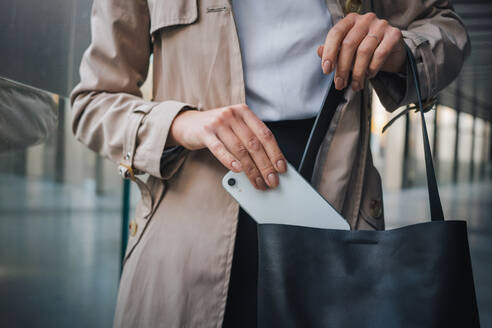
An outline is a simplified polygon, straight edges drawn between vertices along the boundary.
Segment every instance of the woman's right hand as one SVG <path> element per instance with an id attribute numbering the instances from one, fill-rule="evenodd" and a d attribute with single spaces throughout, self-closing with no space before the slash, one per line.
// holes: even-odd
<path id="1" fill-rule="evenodd" d="M 250 110 L 246 104 L 239 104 L 205 111 L 185 110 L 176 116 L 171 126 L 167 142 L 167 146 L 180 145 L 189 150 L 208 148 L 217 159 L 226 167 L 235 172 L 244 171 L 253 185 L 258 189 L 264 190 L 268 187 L 275 188 L 279 183 L 278 174 L 286 171 L 287 167 L 285 158 L 280 149 L 274 136 L 268 127 Z"/>

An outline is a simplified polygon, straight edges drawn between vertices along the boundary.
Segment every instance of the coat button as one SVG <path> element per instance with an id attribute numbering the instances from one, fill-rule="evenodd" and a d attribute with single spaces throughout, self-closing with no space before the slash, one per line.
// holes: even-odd
<path id="1" fill-rule="evenodd" d="M 382 214 L 382 205 L 380 200 L 372 200 L 370 203 L 370 215 L 375 218 L 379 218 Z"/>
<path id="2" fill-rule="evenodd" d="M 134 237 L 135 236 L 137 232 L 138 226 L 135 220 L 132 220 L 129 224 L 129 230 L 131 237 Z"/>

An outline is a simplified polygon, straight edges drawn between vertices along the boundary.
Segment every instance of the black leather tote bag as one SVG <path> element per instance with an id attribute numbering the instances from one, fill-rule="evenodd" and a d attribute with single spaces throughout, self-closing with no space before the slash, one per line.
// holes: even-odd
<path id="1" fill-rule="evenodd" d="M 275 224 L 258 224 L 259 267 L 258 278 L 258 327 L 331 327 L 336 328 L 363 327 L 461 327 L 465 328 L 480 327 L 467 236 L 467 227 L 464 221 L 445 221 L 439 197 L 420 95 L 420 89 L 414 58 L 407 48 L 408 58 L 418 96 L 423 135 L 428 186 L 432 221 L 387 231 L 350 231 L 330 230 Z M 332 115 L 343 95 L 332 87 L 314 126 L 299 170 L 306 178 L 311 176 L 315 156 Z"/>

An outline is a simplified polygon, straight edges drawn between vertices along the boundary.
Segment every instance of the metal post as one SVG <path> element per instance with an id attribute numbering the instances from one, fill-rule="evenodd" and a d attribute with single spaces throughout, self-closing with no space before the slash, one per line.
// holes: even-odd
<path id="1" fill-rule="evenodd" d="M 475 163 L 474 158 L 476 143 L 475 139 L 476 129 L 476 117 L 475 113 L 473 113 L 473 117 L 472 134 L 472 141 L 470 153 L 470 161 L 469 176 L 469 180 L 472 181 L 474 180 L 475 172 Z"/>
<path id="2" fill-rule="evenodd" d="M 477 112 L 477 102 L 477 78 L 478 77 L 474 76 L 473 85 L 473 106 L 472 113 L 473 117 L 472 130 L 472 141 L 470 153 L 470 157 L 469 180 L 473 181 L 475 177 L 475 162 L 474 158 L 476 145 L 476 126 L 477 118 L 476 120 Z"/>
<path id="3" fill-rule="evenodd" d="M 481 153 L 480 174 L 480 179 L 481 181 L 485 179 L 486 177 L 486 167 L 488 162 L 487 153 L 487 129 L 486 125 L 485 125 L 482 130 L 482 142 Z"/>
<path id="4" fill-rule="evenodd" d="M 459 167 L 459 134 L 460 116 L 460 112 L 457 108 L 457 113 L 455 128 L 455 140 L 454 147 L 453 168 L 453 183 L 457 183 L 458 179 Z"/>
<path id="5" fill-rule="evenodd" d="M 492 120 L 490 123 L 489 121 L 488 137 L 489 137 L 488 148 L 489 160 L 488 158 L 489 164 L 492 164 Z M 489 178 L 492 178 L 492 169 L 489 169 Z M 488 164 L 487 167 L 489 167 Z"/>
<path id="6" fill-rule="evenodd" d="M 128 229 L 129 223 L 130 199 L 130 180 L 124 178 L 123 182 L 122 205 L 122 218 L 121 241 L 121 262 L 120 275 L 123 268 L 123 262 L 126 250 L 128 240 L 129 228 Z"/>
<path id="7" fill-rule="evenodd" d="M 455 184 L 458 180 L 459 166 L 459 132 L 460 120 L 461 98 L 458 91 L 455 97 L 455 108 L 457 116 L 456 115 L 455 134 L 454 153 L 453 164 L 452 177 Z M 458 78 L 457 83 L 457 90 L 461 92 L 461 80 L 462 79 Z"/>
<path id="8" fill-rule="evenodd" d="M 104 190 L 104 179 L 105 175 L 104 168 L 104 158 L 100 156 L 96 156 L 95 161 L 94 169 L 95 173 L 95 177 L 96 187 L 95 185 L 96 190 L 96 194 L 99 195 L 103 194 Z"/>
<path id="9" fill-rule="evenodd" d="M 60 182 L 64 182 L 65 172 L 65 113 L 66 101 L 64 97 L 60 96 L 58 106 L 58 123 L 56 136 L 55 143 L 56 141 L 55 166 L 55 170 L 54 175 L 55 181 Z"/>

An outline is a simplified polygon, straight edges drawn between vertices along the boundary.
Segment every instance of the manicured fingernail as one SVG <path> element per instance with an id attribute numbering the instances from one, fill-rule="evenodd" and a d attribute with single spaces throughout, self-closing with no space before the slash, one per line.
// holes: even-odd
<path id="1" fill-rule="evenodd" d="M 352 89 L 355 91 L 359 91 L 360 87 L 360 85 L 358 81 L 353 81 L 352 84 Z"/>
<path id="2" fill-rule="evenodd" d="M 329 60 L 325 60 L 323 63 L 323 70 L 324 74 L 328 74 L 330 73 L 332 69 L 331 62 Z"/>
<path id="3" fill-rule="evenodd" d="M 344 81 L 341 77 L 337 77 L 335 80 L 335 84 L 336 88 L 340 90 L 344 88 Z"/>
<path id="4" fill-rule="evenodd" d="M 277 169 L 278 171 L 283 173 L 284 172 L 285 172 L 287 168 L 286 169 L 286 164 L 284 160 L 278 160 L 277 163 Z"/>
<path id="5" fill-rule="evenodd" d="M 239 171 L 241 170 L 241 166 L 240 162 L 239 162 L 235 160 L 233 161 L 232 161 L 231 165 L 235 170 Z"/>
<path id="6" fill-rule="evenodd" d="M 266 186 L 262 178 L 260 177 L 255 178 L 256 184 L 258 188 L 263 190 L 266 189 Z"/>
<path id="7" fill-rule="evenodd" d="M 272 173 L 269 173 L 267 177 L 269 184 L 270 187 L 276 187 L 278 183 L 278 178 L 276 174 Z"/>

